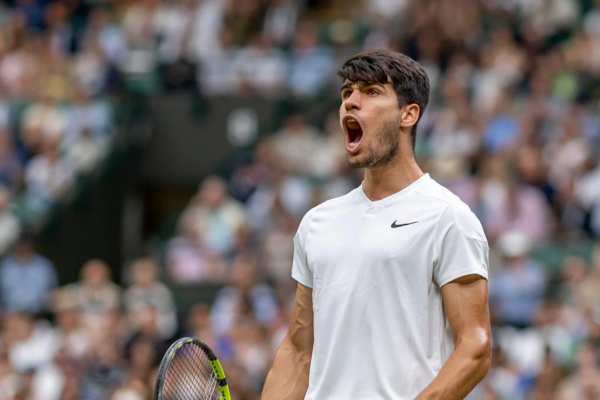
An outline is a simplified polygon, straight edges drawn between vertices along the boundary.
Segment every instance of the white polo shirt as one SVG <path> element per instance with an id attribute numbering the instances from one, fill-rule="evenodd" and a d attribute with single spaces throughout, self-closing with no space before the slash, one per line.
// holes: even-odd
<path id="1" fill-rule="evenodd" d="M 442 286 L 462 276 L 476 273 L 487 279 L 489 249 L 481 224 L 466 204 L 426 174 L 405 189 L 379 201 L 369 201 L 361 186 L 346 195 L 326 202 L 310 210 L 303 219 L 294 240 L 295 247 L 292 277 L 300 283 L 313 289 L 314 329 L 314 345 L 306 400 L 411 400 L 433 380 L 453 350 L 440 290 Z"/>

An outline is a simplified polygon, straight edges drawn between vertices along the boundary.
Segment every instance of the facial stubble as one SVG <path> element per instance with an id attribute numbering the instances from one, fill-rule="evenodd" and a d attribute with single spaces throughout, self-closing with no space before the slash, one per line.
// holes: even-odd
<path id="1" fill-rule="evenodd" d="M 354 168 L 368 168 L 385 166 L 394 160 L 399 150 L 399 120 L 395 121 L 387 121 L 374 135 L 374 142 L 370 149 L 364 149 L 369 152 L 361 159 L 353 160 L 347 155 L 349 165 Z"/>

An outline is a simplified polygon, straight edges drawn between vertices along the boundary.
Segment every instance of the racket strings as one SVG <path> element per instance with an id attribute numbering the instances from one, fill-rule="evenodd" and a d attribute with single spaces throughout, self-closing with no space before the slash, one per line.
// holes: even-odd
<path id="1" fill-rule="evenodd" d="M 165 388 L 169 388 L 170 397 L 165 400 L 189 400 L 193 399 L 203 400 L 208 397 L 203 393 L 205 390 L 205 383 L 201 381 L 201 377 L 198 373 L 194 372 L 193 364 L 199 361 L 189 357 L 186 344 L 186 349 L 181 349 L 175 356 L 171 364 L 171 370 L 172 374 L 168 373 L 165 383 Z"/>
<path id="2" fill-rule="evenodd" d="M 191 373 L 185 363 L 179 359 L 176 364 L 177 368 L 172 369 L 177 373 L 177 378 L 174 382 L 176 390 L 174 392 L 178 394 L 178 398 L 181 394 L 179 392 L 186 397 L 181 397 L 181 400 L 197 397 L 195 392 L 199 390 L 200 386 L 197 381 L 195 374 Z"/>
<path id="3" fill-rule="evenodd" d="M 195 383 L 193 384 L 188 381 L 194 379 L 194 375 L 186 371 L 185 364 L 176 356 L 171 364 L 171 369 L 167 374 L 165 381 L 165 400 L 180 400 L 195 399 L 200 397 L 194 392 L 194 387 L 198 387 Z"/>
<path id="4" fill-rule="evenodd" d="M 219 400 L 220 398 L 217 379 L 210 364 L 210 361 L 202 349 L 198 346 L 192 343 L 185 343 L 175 354 L 165 378 L 164 387 L 164 400 Z"/>
<path id="5" fill-rule="evenodd" d="M 208 367 L 209 360 L 203 351 L 201 351 L 197 345 L 186 345 L 183 353 L 187 352 L 186 356 L 190 358 L 193 362 L 184 364 L 184 366 L 189 367 L 188 371 L 190 376 L 193 376 L 198 384 L 197 388 L 201 390 L 202 400 L 207 399 L 212 399 L 212 395 L 210 387 L 210 383 L 216 383 L 216 378 L 214 378 L 214 374 L 211 367 Z"/>
<path id="6" fill-rule="evenodd" d="M 205 353 L 197 346 L 188 346 L 192 348 L 192 352 L 196 355 L 198 359 L 203 359 L 205 362 L 197 364 L 194 364 L 195 367 L 199 365 L 202 367 L 203 372 L 202 376 L 210 380 L 209 387 L 206 394 L 209 394 L 211 399 L 214 397 L 217 400 L 220 398 L 214 395 L 218 395 L 218 383 L 215 375 L 209 360 Z"/>

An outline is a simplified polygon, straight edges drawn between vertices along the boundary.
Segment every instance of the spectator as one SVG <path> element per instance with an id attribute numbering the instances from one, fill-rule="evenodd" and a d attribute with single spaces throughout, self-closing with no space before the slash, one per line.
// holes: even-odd
<path id="1" fill-rule="evenodd" d="M 83 376 L 81 382 L 80 394 L 82 398 L 93 400 L 103 400 L 108 398 L 110 394 L 122 384 L 126 377 L 126 365 L 123 359 L 122 350 L 118 347 L 116 343 L 109 338 L 95 344 L 92 355 L 87 361 L 83 367 Z"/>
<path id="2" fill-rule="evenodd" d="M 162 65 L 170 65 L 184 58 L 187 59 L 187 41 L 192 28 L 193 16 L 193 2 L 189 0 L 179 0 L 169 3 L 164 2 L 159 5 L 154 18 L 154 31 L 155 35 L 158 39 L 157 50 L 159 61 Z"/>
<path id="3" fill-rule="evenodd" d="M 10 362 L 18 372 L 22 372 L 34 370 L 43 366 L 52 360 L 58 349 L 59 341 L 53 329 L 47 321 L 43 320 L 37 320 L 33 317 L 23 314 L 11 314 L 6 319 L 6 327 L 7 333 L 10 337 L 10 341 L 7 348 L 7 352 Z"/>
<path id="4" fill-rule="evenodd" d="M 489 385 L 494 392 L 498 394 L 498 399 L 505 400 L 513 399 L 522 397 L 524 390 L 521 386 L 521 379 L 517 372 L 512 369 L 500 347 L 497 346 L 492 349 L 492 362 L 494 365 L 484 381 L 483 386 Z"/>
<path id="5" fill-rule="evenodd" d="M 242 314 L 238 317 L 232 330 L 231 336 L 233 337 L 235 359 L 239 364 L 247 378 L 248 388 L 257 396 L 261 391 L 264 377 L 268 371 L 272 355 L 271 349 L 267 340 L 267 330 L 259 324 L 250 312 Z"/>
<path id="6" fill-rule="evenodd" d="M 11 199 L 9 191 L 0 185 L 0 253 L 4 254 L 20 236 L 21 228 L 17 217 L 11 212 L 10 207 Z"/>
<path id="7" fill-rule="evenodd" d="M 72 94 L 72 83 L 68 75 L 69 59 L 63 54 L 53 53 L 50 48 L 48 37 L 41 37 L 39 47 L 36 56 L 38 63 L 37 77 L 39 81 L 38 85 L 33 88 L 36 90 L 35 95 L 45 98 L 50 98 L 59 103 L 69 101 Z"/>
<path id="8" fill-rule="evenodd" d="M 22 166 L 18 158 L 17 152 L 8 133 L 0 130 L 0 185 L 14 192 L 18 191 L 22 182 Z"/>
<path id="9" fill-rule="evenodd" d="M 64 109 L 58 103 L 56 99 L 50 96 L 46 96 L 42 101 L 33 104 L 28 107 L 23 116 L 21 126 L 21 139 L 30 154 L 36 154 L 42 149 L 44 142 L 57 142 L 61 140 L 66 131 L 68 117 Z"/>
<path id="10" fill-rule="evenodd" d="M 225 5 L 225 11 L 223 17 L 224 26 L 232 33 L 232 42 L 234 46 L 245 46 L 249 44 L 250 39 L 259 33 L 263 25 L 264 15 L 264 11 L 262 5 L 257 2 L 249 2 L 241 0 L 230 0 Z"/>
<path id="11" fill-rule="evenodd" d="M 529 20 L 531 19 L 533 26 L 544 36 L 550 35 L 554 32 L 558 32 L 562 30 L 567 30 L 573 26 L 577 21 L 579 13 L 578 3 L 573 0 L 551 0 L 546 3 L 533 3 L 527 2 L 521 4 L 522 10 Z"/>
<path id="12" fill-rule="evenodd" d="M 129 3 L 127 10 L 122 21 L 122 25 L 129 48 L 138 50 L 145 49 L 152 49 L 155 43 L 153 20 L 160 3 L 156 0 L 143 0 L 138 2 Z"/>
<path id="13" fill-rule="evenodd" d="M 27 186 L 27 201 L 32 211 L 37 214 L 45 211 L 55 199 L 65 196 L 72 187 L 74 178 L 74 171 L 72 165 L 66 160 L 60 158 L 59 151 L 60 141 L 56 139 L 46 139 L 43 144 L 43 149 L 42 153 L 32 159 L 26 168 L 25 175 L 25 179 Z"/>
<path id="14" fill-rule="evenodd" d="M 312 161 L 305 171 L 317 179 L 334 179 L 346 165 L 345 144 L 344 135 L 340 127 L 338 112 L 333 112 L 327 118 L 325 124 L 325 136 L 317 138 L 314 132 L 309 135 L 304 134 L 307 136 L 305 147 L 310 148 Z M 296 141 L 290 137 L 293 133 L 289 131 L 280 131 L 281 135 L 286 137 L 288 141 L 292 142 Z M 290 152 L 286 150 L 286 145 L 281 145 L 283 152 L 280 157 Z M 282 143 L 285 140 L 281 139 Z M 282 162 L 288 162 L 287 160 Z"/>
<path id="15" fill-rule="evenodd" d="M 236 52 L 231 42 L 232 38 L 231 32 L 224 28 L 218 32 L 215 42 L 219 46 L 211 49 L 207 54 L 200 57 L 200 64 L 198 70 L 198 79 L 202 93 L 208 96 L 231 95 L 236 93 L 236 85 L 237 79 L 233 63 Z M 208 0 L 203 3 L 215 3 Z"/>
<path id="16" fill-rule="evenodd" d="M 202 337 L 199 333 L 210 329 L 210 305 L 204 302 L 200 302 L 193 305 L 190 309 L 187 315 L 186 322 L 186 327 L 185 327 L 187 334 L 193 337 Z"/>
<path id="17" fill-rule="evenodd" d="M 549 180 L 553 183 L 554 186 L 560 189 L 570 185 L 576 175 L 581 173 L 584 164 L 590 155 L 590 145 L 582 135 L 576 123 L 565 118 L 559 131 L 554 134 L 555 140 L 551 140 L 547 145 L 545 149 L 545 155 L 548 159 L 547 162 L 550 167 L 548 173 Z"/>
<path id="18" fill-rule="evenodd" d="M 580 302 L 580 306 L 586 307 L 591 309 L 596 320 L 600 322 L 600 246 L 596 245 L 592 254 L 592 265 L 589 271 L 583 271 L 587 272 L 581 281 L 576 294 Z"/>
<path id="19" fill-rule="evenodd" d="M 14 370 L 8 359 L 4 355 L 0 359 L 0 395 L 2 400 L 10 400 L 18 398 L 18 396 L 24 392 L 24 385 L 22 377 L 17 373 Z"/>
<path id="20" fill-rule="evenodd" d="M 104 91 L 108 84 L 109 65 L 100 46 L 98 39 L 94 37 L 85 37 L 82 44 L 81 49 L 73 60 L 71 66 L 70 72 L 71 78 L 74 84 L 87 94 L 91 96 L 96 96 L 100 94 Z"/>
<path id="21" fill-rule="evenodd" d="M 136 341 L 132 346 L 129 353 L 130 372 L 128 378 L 128 382 L 144 382 L 150 374 L 152 368 L 159 360 L 154 350 L 153 343 L 150 341 L 142 339 L 143 340 Z"/>
<path id="22" fill-rule="evenodd" d="M 590 217 L 590 229 L 594 235 L 599 236 L 600 234 L 600 163 L 589 159 L 583 170 L 586 171 L 579 178 L 575 178 L 574 190 L 577 201 L 579 205 Z"/>
<path id="23" fill-rule="evenodd" d="M 120 27 L 111 20 L 112 15 L 107 9 L 99 8 L 91 10 L 88 19 L 88 24 L 86 34 L 97 40 L 105 58 L 113 66 L 118 66 L 125 58 L 127 49 L 124 37 Z"/>
<path id="24" fill-rule="evenodd" d="M 81 270 L 79 282 L 67 285 L 61 288 L 62 294 L 73 300 L 71 301 L 81 309 L 85 323 L 96 329 L 102 324 L 101 319 L 105 313 L 121 306 L 121 288 L 111 281 L 111 277 L 110 270 L 107 264 L 100 260 L 94 259 L 85 263 Z"/>
<path id="25" fill-rule="evenodd" d="M 192 31 L 189 44 L 191 52 L 194 55 L 201 61 L 205 61 L 220 54 L 223 49 L 223 44 L 222 40 L 223 33 L 227 31 L 223 26 L 223 16 L 225 12 L 225 6 L 224 2 L 217 0 L 201 0 L 197 6 L 195 11 Z"/>
<path id="26" fill-rule="evenodd" d="M 319 141 L 319 133 L 316 128 L 308 124 L 305 117 L 300 112 L 287 117 L 282 128 L 273 138 L 275 155 L 278 157 L 280 163 L 293 173 L 300 174 L 305 174 L 310 172 L 312 168 L 312 159 L 306 157 L 305 154 L 311 154 L 318 149 Z"/>
<path id="27" fill-rule="evenodd" d="M 209 177 L 202 184 L 197 194 L 185 211 L 183 218 L 190 221 L 192 228 L 196 230 L 206 245 L 209 251 L 221 255 L 225 255 L 232 250 L 235 242 L 235 237 L 237 230 L 245 224 L 245 218 L 243 210 L 240 204 L 228 195 L 225 183 L 222 179 L 215 177 Z"/>
<path id="28" fill-rule="evenodd" d="M 86 357 L 91 349 L 93 339 L 88 329 L 83 323 L 80 306 L 75 301 L 75 299 L 65 292 L 58 292 L 54 304 L 55 319 L 61 344 L 59 346 L 65 357 L 78 361 Z"/>
<path id="29" fill-rule="evenodd" d="M 1 84 L 0 85 L 0 132 L 4 132 L 8 130 L 10 123 L 10 105 L 5 96 L 5 94 Z"/>
<path id="30" fill-rule="evenodd" d="M 182 218 L 180 222 L 179 235 L 169 241 L 167 249 L 167 269 L 170 277 L 173 281 L 181 284 L 203 282 L 218 282 L 222 280 L 224 273 L 222 260 L 218 255 L 210 253 L 205 244 L 201 239 L 191 219 Z"/>
<path id="31" fill-rule="evenodd" d="M 600 370 L 597 359 L 597 351 L 595 347 L 592 343 L 583 343 L 579 348 L 577 354 L 577 367 L 573 374 L 566 379 L 560 386 L 556 398 L 558 400 L 563 400 L 579 398 L 597 398 L 600 394 Z"/>
<path id="32" fill-rule="evenodd" d="M 332 60 L 330 52 L 326 47 L 319 46 L 317 27 L 311 23 L 306 22 L 299 25 L 298 29 L 292 50 L 289 69 L 289 86 L 293 95 L 304 97 L 314 97 L 320 94 L 321 90 L 325 87 L 326 80 L 330 73 L 332 68 Z"/>
<path id="33" fill-rule="evenodd" d="M 263 33 L 272 38 L 276 45 L 281 46 L 286 46 L 291 42 L 296 29 L 296 22 L 298 18 L 299 11 L 299 7 L 298 3 L 292 0 L 269 0 L 264 22 Z"/>
<path id="34" fill-rule="evenodd" d="M 146 388 L 142 382 L 136 381 L 131 381 L 125 386 L 118 389 L 114 392 L 110 398 L 110 400 L 143 400 L 147 398 L 147 392 Z"/>
<path id="35" fill-rule="evenodd" d="M 25 23 L 28 28 L 35 29 L 39 29 L 43 27 L 44 23 L 43 17 L 44 11 L 43 5 L 35 1 L 27 0 L 17 0 L 15 6 L 18 11 L 22 13 L 25 19 Z"/>
<path id="36" fill-rule="evenodd" d="M 157 268 L 153 261 L 149 259 L 137 259 L 132 266 L 132 276 L 133 284 L 124 292 L 124 304 L 130 319 L 134 323 L 134 317 L 139 311 L 145 307 L 151 306 L 156 309 L 157 315 L 157 322 L 161 337 L 164 339 L 171 338 L 177 329 L 177 321 L 175 311 L 175 307 L 172 294 L 169 288 L 158 280 L 157 273 Z M 134 329 L 139 328 L 133 325 Z"/>
<path id="37" fill-rule="evenodd" d="M 254 231 L 264 231 L 276 226 L 289 216 L 300 219 L 303 214 L 310 209 L 314 194 L 314 190 L 309 179 L 306 176 L 289 174 L 281 165 L 268 180 L 259 185 L 247 203 L 249 225 Z"/>
<path id="38" fill-rule="evenodd" d="M 257 282 L 256 260 L 246 257 L 239 257 L 235 260 L 232 270 L 232 285 L 221 289 L 215 299 L 211 312 L 211 322 L 217 336 L 225 334 L 234 327 L 238 317 L 246 311 L 253 314 L 259 324 L 265 327 L 274 322 L 277 316 L 277 306 L 274 294 L 267 285 Z"/>
<path id="39" fill-rule="evenodd" d="M 504 234 L 497 240 L 503 259 L 502 263 L 493 274 L 494 279 L 490 278 L 490 307 L 497 319 L 497 323 L 510 325 L 519 328 L 530 327 L 539 311 L 546 288 L 546 276 L 542 267 L 534 261 L 529 258 L 530 242 L 525 234 L 513 230 Z"/>
<path id="40" fill-rule="evenodd" d="M 74 41 L 74 33 L 68 21 L 69 11 L 66 4 L 59 2 L 48 4 L 44 11 L 46 29 L 49 33 L 50 43 L 51 50 L 57 54 L 61 55 L 70 53 L 73 47 Z"/>
<path id="41" fill-rule="evenodd" d="M 547 239 L 551 232 L 548 207 L 543 195 L 538 189 L 531 186 L 519 184 L 513 176 L 505 176 L 497 188 L 503 197 L 489 198 L 487 213 L 487 226 L 489 236 L 496 238 L 504 232 L 511 230 L 517 230 L 527 235 L 528 239 L 536 243 L 542 243 Z M 493 195 L 493 188 L 489 187 L 489 195 Z"/>
<path id="42" fill-rule="evenodd" d="M 262 238 L 262 252 L 263 260 L 265 265 L 264 269 L 268 277 L 275 281 L 282 281 L 289 280 L 289 261 L 293 254 L 293 241 L 298 225 L 298 221 L 291 216 L 287 216 L 282 218 L 281 222 L 266 232 Z"/>
<path id="43" fill-rule="evenodd" d="M 465 87 L 460 84 L 456 76 L 449 75 L 444 81 L 442 87 L 447 103 L 444 107 L 441 107 L 436 114 L 428 117 L 427 123 L 431 125 L 431 132 L 427 141 L 427 151 L 431 153 L 431 157 L 435 159 L 451 159 L 459 157 L 465 158 L 474 156 L 480 144 L 477 126 L 475 118 L 470 113 L 470 108 L 468 96 Z"/>
<path id="44" fill-rule="evenodd" d="M 585 16 L 583 26 L 586 32 L 600 39 L 600 1 L 596 0 L 593 3 L 593 9 Z"/>
<path id="45" fill-rule="evenodd" d="M 33 35 L 24 33 L 22 25 L 23 21 L 19 14 L 15 14 L 10 23 L 13 35 L 12 48 L 0 59 L 0 85 L 6 90 L 6 94 L 15 99 L 23 99 L 31 93 L 33 89 L 34 79 L 37 73 L 38 66 L 36 62 L 35 52 L 39 46 L 37 40 Z"/>
<path id="46" fill-rule="evenodd" d="M 95 138 L 106 140 L 112 133 L 111 126 L 111 114 L 108 104 L 98 100 L 94 100 L 87 92 L 81 89 L 75 89 L 74 103 L 70 108 L 68 114 L 69 122 L 66 129 L 65 146 L 69 145 L 78 138 L 80 134 L 86 130 L 89 130 Z"/>
<path id="47" fill-rule="evenodd" d="M 485 129 L 483 137 L 483 144 L 489 152 L 494 153 L 504 150 L 509 146 L 514 146 L 519 135 L 519 127 L 516 119 L 509 110 L 509 103 L 511 103 L 508 91 L 503 91 L 498 96 L 494 109 L 494 115 Z"/>
<path id="48" fill-rule="evenodd" d="M 285 61 L 281 52 L 275 48 L 272 47 L 268 37 L 263 35 L 257 35 L 251 39 L 249 44 L 246 48 L 236 51 L 233 62 L 232 68 L 236 77 L 234 81 L 237 93 L 261 93 L 264 95 L 273 97 L 281 94 L 284 86 L 285 70 Z"/>
<path id="49" fill-rule="evenodd" d="M 26 235 L 21 237 L 13 254 L 3 260 L 0 266 L 0 292 L 2 296 L 2 307 L 9 312 L 40 313 L 47 308 L 50 294 L 57 284 L 57 278 L 54 266 L 48 259 L 36 253 L 36 249 L 32 238 Z"/>
<path id="50" fill-rule="evenodd" d="M 125 344 L 125 348 L 130 352 L 130 357 L 135 357 L 136 346 L 141 345 L 144 354 L 148 352 L 156 356 L 157 360 L 162 358 L 169 346 L 172 342 L 172 338 L 166 339 L 163 336 L 163 332 L 160 331 L 159 317 L 159 313 L 157 309 L 151 305 L 139 309 L 133 317 L 133 325 L 136 329 L 130 330 L 131 335 Z"/>
<path id="51" fill-rule="evenodd" d="M 100 162 L 105 154 L 107 142 L 99 137 L 94 137 L 90 130 L 84 129 L 69 150 L 67 157 L 68 161 L 73 167 L 76 172 L 83 173 L 91 173 Z"/>

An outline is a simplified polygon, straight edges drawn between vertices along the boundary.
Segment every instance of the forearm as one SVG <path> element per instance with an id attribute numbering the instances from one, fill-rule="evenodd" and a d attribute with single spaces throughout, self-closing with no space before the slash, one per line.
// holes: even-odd
<path id="1" fill-rule="evenodd" d="M 275 357 L 273 365 L 267 377 L 262 394 L 262 400 L 300 400 L 304 399 L 308 386 L 311 355 L 309 351 L 301 351 L 297 349 L 287 337 L 285 338 Z"/>
<path id="2" fill-rule="evenodd" d="M 456 349 L 448 360 L 444 365 L 435 379 L 417 396 L 415 400 L 434 400 L 438 399 L 449 400 L 463 400 L 470 392 L 484 377 L 487 373 L 489 367 L 491 351 L 490 344 L 486 343 L 463 343 L 458 345 Z"/>

